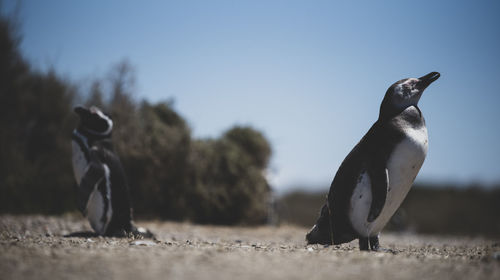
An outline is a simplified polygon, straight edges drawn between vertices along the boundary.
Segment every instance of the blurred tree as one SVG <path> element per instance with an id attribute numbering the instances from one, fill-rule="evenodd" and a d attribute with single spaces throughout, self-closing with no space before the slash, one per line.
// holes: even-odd
<path id="1" fill-rule="evenodd" d="M 252 164 L 260 168 L 265 169 L 268 165 L 271 154 L 271 148 L 268 141 L 266 139 L 261 133 L 253 129 L 248 127 L 243 127 L 237 126 L 226 132 L 223 137 L 237 145 L 238 145 L 242 152 L 246 153 L 251 161 L 249 164 Z"/>
<path id="2" fill-rule="evenodd" d="M 70 118 L 70 111 L 75 89 L 67 83 L 56 76 L 54 72 L 42 73 L 31 70 L 28 64 L 22 57 L 18 50 L 20 38 L 15 28 L 8 19 L 0 17 L 0 170 L 0 212 L 24 213 L 28 212 L 59 213 L 65 210 L 73 209 L 73 203 L 67 199 L 72 191 L 73 180 L 70 162 L 71 155 L 67 139 L 71 128 L 74 124 Z"/>
<path id="3" fill-rule="evenodd" d="M 192 209 L 191 217 L 194 221 L 202 223 L 230 224 L 239 223 L 255 224 L 265 222 L 270 201 L 271 190 L 264 175 L 271 152 L 270 146 L 261 133 L 249 127 L 235 127 L 225 133 L 221 139 L 215 140 L 200 140 L 193 143 L 190 161 L 191 172 L 190 179 L 191 193 L 189 197 L 189 204 Z"/>
<path id="4" fill-rule="evenodd" d="M 135 211 L 145 216 L 179 220 L 187 219 L 202 223 L 232 224 L 239 223 L 253 224 L 265 222 L 267 213 L 270 188 L 264 175 L 271 153 L 270 145 L 261 133 L 249 127 L 235 127 L 226 132 L 219 140 L 192 140 L 190 130 L 186 122 L 173 108 L 173 102 L 160 102 L 152 104 L 146 101 L 139 103 L 134 100 L 135 84 L 135 69 L 126 59 L 113 66 L 104 80 L 96 79 L 84 95 L 83 102 L 86 106 L 96 105 L 112 116 L 114 124 L 113 139 L 114 147 L 122 162 L 129 180 Z M 49 213 L 54 214 L 75 209 L 73 185 L 75 186 L 71 164 L 70 132 L 76 126 L 77 118 L 72 112 L 73 103 L 78 97 L 77 90 L 70 82 L 60 79 L 52 69 L 46 73 L 32 70 L 19 52 L 20 37 L 8 19 L 0 17 L 0 190 L 0 212 L 19 213 Z"/>
<path id="5" fill-rule="evenodd" d="M 128 153 L 121 151 L 124 156 L 124 162 L 127 167 L 134 186 L 134 196 L 138 213 L 158 216 L 165 218 L 178 220 L 186 217 L 185 190 L 186 172 L 190 141 L 190 131 L 183 119 L 166 103 L 160 103 L 152 105 L 144 101 L 141 105 L 137 118 L 140 122 L 140 129 L 136 135 L 138 146 L 132 148 Z"/>
<path id="6" fill-rule="evenodd" d="M 86 99 L 85 105 L 86 107 L 95 106 L 96 106 L 100 108 L 106 110 L 106 106 L 104 100 L 104 93 L 102 87 L 102 83 L 100 80 L 96 80 L 92 82 L 88 96 L 87 101 Z"/>

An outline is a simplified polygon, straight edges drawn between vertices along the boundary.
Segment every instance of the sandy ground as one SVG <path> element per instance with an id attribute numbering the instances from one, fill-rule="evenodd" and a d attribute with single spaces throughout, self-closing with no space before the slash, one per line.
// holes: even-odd
<path id="1" fill-rule="evenodd" d="M 136 240 L 129 238 L 90 238 L 62 237 L 68 233 L 90 229 L 85 220 L 79 217 L 13 216 L 0 216 L 0 279 L 239 279 L 439 279 L 500 279 L 500 240 L 477 239 L 406 234 L 382 234 L 381 245 L 394 251 L 390 253 L 359 252 L 356 242 L 339 246 L 307 246 L 304 240 L 305 228 L 290 226 L 252 228 L 207 226 L 167 222 L 143 222 L 137 223 L 155 232 L 158 240 Z"/>

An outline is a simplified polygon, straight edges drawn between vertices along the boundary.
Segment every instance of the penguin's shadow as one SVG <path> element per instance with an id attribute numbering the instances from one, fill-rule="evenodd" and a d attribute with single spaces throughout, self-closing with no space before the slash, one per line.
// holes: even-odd
<path id="1" fill-rule="evenodd" d="M 149 238 L 155 240 L 156 240 L 156 238 L 154 234 L 148 230 L 145 230 L 141 228 L 142 230 L 135 233 L 131 233 L 127 234 L 127 233 L 111 235 L 106 237 L 125 238 L 131 238 L 140 239 Z M 98 234 L 92 231 L 80 231 L 71 233 L 62 236 L 65 238 L 70 238 L 74 237 L 81 238 L 87 238 L 98 237 L 102 236 Z"/>
<path id="2" fill-rule="evenodd" d="M 91 231 L 77 231 L 79 232 L 68 233 L 70 234 L 63 235 L 63 237 L 68 238 L 74 237 L 85 238 L 97 237 L 100 236 L 96 233 Z"/>

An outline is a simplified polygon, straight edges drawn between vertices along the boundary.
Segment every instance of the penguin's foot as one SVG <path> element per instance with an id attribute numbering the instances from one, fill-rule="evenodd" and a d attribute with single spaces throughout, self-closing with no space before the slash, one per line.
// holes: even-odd
<path id="1" fill-rule="evenodd" d="M 128 232 L 129 237 L 133 237 L 135 239 L 143 239 L 145 238 L 156 239 L 155 235 L 150 231 L 148 229 L 141 227 L 135 227 L 135 225 L 129 233 Z"/>
<path id="2" fill-rule="evenodd" d="M 378 236 L 373 236 L 375 237 L 360 237 L 359 240 L 359 247 L 361 251 L 380 251 L 381 249 L 379 244 L 379 240 Z"/>
<path id="3" fill-rule="evenodd" d="M 379 243 L 379 239 L 378 234 L 377 236 L 371 237 L 369 239 L 369 243 L 371 251 L 387 253 L 395 254 L 399 253 L 397 251 L 392 249 L 386 248 L 381 248 Z"/>
<path id="4" fill-rule="evenodd" d="M 369 238 L 370 244 L 370 250 L 374 251 L 375 252 L 389 253 L 395 255 L 398 253 L 396 250 L 385 248 L 380 247 L 380 245 L 378 239 L 378 234 L 377 236 L 373 236 Z"/>
<path id="5" fill-rule="evenodd" d="M 359 241 L 359 247 L 361 251 L 369 251 L 369 238 L 365 237 L 360 237 L 358 241 Z"/>
<path id="6" fill-rule="evenodd" d="M 145 228 L 132 226 L 130 230 L 121 229 L 117 230 L 114 231 L 109 234 L 106 235 L 106 236 L 122 238 L 144 239 L 146 238 L 155 239 L 155 237 L 153 233 Z"/>
<path id="7" fill-rule="evenodd" d="M 379 251 L 380 249 L 379 241 L 379 237 L 377 236 L 373 236 L 375 237 L 369 237 L 370 249 L 373 251 Z"/>

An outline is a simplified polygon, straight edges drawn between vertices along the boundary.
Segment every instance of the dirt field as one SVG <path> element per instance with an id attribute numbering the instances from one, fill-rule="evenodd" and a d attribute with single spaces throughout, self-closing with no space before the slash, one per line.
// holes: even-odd
<path id="1" fill-rule="evenodd" d="M 500 240 L 453 238 L 434 236 L 383 234 L 381 238 L 381 246 L 395 250 L 393 253 L 359 252 L 356 242 L 340 246 L 307 246 L 304 241 L 305 228 L 288 226 L 255 228 L 202 226 L 183 223 L 159 222 L 142 222 L 137 224 L 147 227 L 157 235 L 157 241 L 110 238 L 68 238 L 62 236 L 72 232 L 89 230 L 86 220 L 74 216 L 56 217 L 34 216 L 0 216 L 0 279 L 239 279 L 417 279 L 500 279 Z"/>

